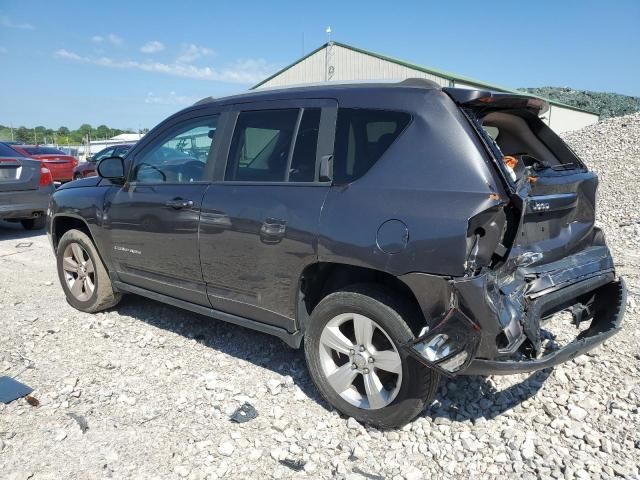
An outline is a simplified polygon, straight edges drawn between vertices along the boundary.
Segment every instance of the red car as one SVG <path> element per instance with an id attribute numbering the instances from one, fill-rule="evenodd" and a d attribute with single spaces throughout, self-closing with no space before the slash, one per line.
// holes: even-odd
<path id="1" fill-rule="evenodd" d="M 37 145 L 12 145 L 12 148 L 27 157 L 40 160 L 42 166 L 47 168 L 52 174 L 54 181 L 65 182 L 73 179 L 73 170 L 78 163 L 75 157 L 67 155 L 62 151 L 52 147 Z"/>
<path id="2" fill-rule="evenodd" d="M 121 144 L 110 146 L 100 151 L 92 156 L 85 162 L 78 164 L 73 170 L 73 180 L 96 175 L 96 166 L 98 162 L 104 158 L 115 156 L 124 157 L 128 151 L 132 148 L 134 144 Z"/>

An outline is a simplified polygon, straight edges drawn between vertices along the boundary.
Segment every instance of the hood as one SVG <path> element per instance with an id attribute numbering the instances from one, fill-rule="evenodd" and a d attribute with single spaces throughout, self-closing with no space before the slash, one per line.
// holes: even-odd
<path id="1" fill-rule="evenodd" d="M 63 184 L 56 190 L 62 190 L 71 188 L 86 187 L 94 187 L 99 185 L 103 179 L 98 176 L 91 176 L 93 177 L 88 177 L 76 180 L 71 181 Z M 104 186 L 110 185 L 109 181 L 105 181 Z"/>

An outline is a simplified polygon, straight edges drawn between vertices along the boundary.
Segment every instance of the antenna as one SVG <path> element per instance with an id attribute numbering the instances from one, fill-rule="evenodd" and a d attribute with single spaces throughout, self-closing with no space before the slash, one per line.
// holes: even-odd
<path id="1" fill-rule="evenodd" d="M 325 76 L 324 80 L 329 82 L 333 78 L 335 70 L 333 63 L 333 43 L 331 40 L 331 35 L 332 31 L 331 26 L 326 26 L 325 33 L 327 34 L 328 40 L 325 50 Z"/>

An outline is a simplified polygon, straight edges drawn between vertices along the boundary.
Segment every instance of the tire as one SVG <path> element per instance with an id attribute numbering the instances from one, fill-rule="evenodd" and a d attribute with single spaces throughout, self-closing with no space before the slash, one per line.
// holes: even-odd
<path id="1" fill-rule="evenodd" d="M 382 428 L 399 428 L 417 416 L 436 393 L 440 377 L 438 373 L 422 364 L 401 349 L 400 345 L 416 338 L 409 324 L 413 324 L 418 317 L 411 303 L 392 291 L 373 285 L 362 285 L 352 286 L 326 296 L 312 312 L 305 336 L 305 356 L 312 379 L 324 398 L 339 411 L 363 423 Z M 335 331 L 336 325 L 345 319 L 339 330 L 359 350 L 355 337 L 356 319 L 361 322 L 363 317 L 373 322 L 373 344 L 378 343 L 378 347 L 365 348 L 361 354 L 336 354 L 331 347 L 327 347 L 323 332 Z M 340 394 L 327 379 L 340 369 L 349 376 L 356 369 L 355 379 L 362 376 Z M 393 363 L 397 373 L 386 372 L 387 364 L 382 370 L 368 367 L 382 364 L 384 359 L 380 354 L 379 344 L 385 344 L 387 359 L 389 352 L 398 353 L 400 365 Z M 371 404 L 368 398 L 365 402 L 363 393 L 367 392 L 367 384 L 380 387 L 384 378 L 389 388 L 385 388 L 381 397 L 372 395 L 378 406 Z M 332 369 L 345 360 L 345 364 L 328 373 L 327 368 Z M 349 330 L 349 316 L 353 316 L 351 332 Z M 371 372 L 376 374 L 378 382 L 371 380 Z M 347 366 L 352 369 L 349 375 Z"/>
<path id="2" fill-rule="evenodd" d="M 74 175 L 73 180 L 77 180 L 82 178 L 82 175 L 78 173 Z"/>
<path id="3" fill-rule="evenodd" d="M 45 224 L 45 219 L 43 215 L 39 217 L 30 219 L 25 219 L 21 220 L 22 227 L 26 230 L 38 230 L 44 228 Z"/>
<path id="4" fill-rule="evenodd" d="M 60 282 L 69 304 L 80 311 L 93 313 L 113 307 L 121 300 L 121 294 L 113 291 L 109 275 L 92 241 L 84 232 L 73 229 L 66 232 L 60 240 L 56 251 L 58 275 Z M 82 273 L 76 269 L 75 280 L 72 271 L 72 264 L 65 261 L 65 257 L 71 260 L 77 265 L 79 256 L 86 263 Z M 89 282 L 81 280 L 88 277 Z M 88 286 L 93 284 L 93 289 Z"/>

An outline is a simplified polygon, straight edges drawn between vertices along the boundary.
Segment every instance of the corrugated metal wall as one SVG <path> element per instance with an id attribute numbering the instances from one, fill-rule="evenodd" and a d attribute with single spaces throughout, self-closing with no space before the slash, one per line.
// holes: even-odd
<path id="1" fill-rule="evenodd" d="M 283 72 L 260 86 L 262 88 L 321 82 L 328 80 L 333 81 L 378 80 L 395 80 L 409 78 L 422 78 L 432 80 L 442 86 L 450 86 L 450 81 L 446 79 L 345 48 L 334 44 L 331 48 L 320 50 L 306 59 Z"/>
<path id="2" fill-rule="evenodd" d="M 422 78 L 434 81 L 442 86 L 454 86 L 462 88 L 479 88 L 474 86 L 447 79 L 357 51 L 337 45 L 333 45 L 322 49 L 264 83 L 259 88 L 275 87 L 328 81 L 389 80 L 399 80 L 409 78 Z M 552 105 L 549 112 L 542 118 L 558 133 L 578 129 L 597 122 L 599 118 L 597 115 Z"/>

